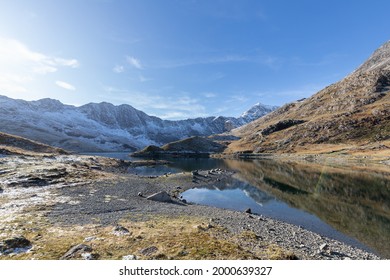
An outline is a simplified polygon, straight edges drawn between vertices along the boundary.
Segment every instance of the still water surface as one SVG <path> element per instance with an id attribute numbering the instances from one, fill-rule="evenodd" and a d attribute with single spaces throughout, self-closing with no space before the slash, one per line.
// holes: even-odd
<path id="1" fill-rule="evenodd" d="M 253 213 L 260 214 L 301 226 L 307 229 L 352 245 L 373 251 L 385 258 L 390 258 L 390 171 L 383 168 L 369 170 L 362 166 L 332 166 L 328 165 L 287 163 L 270 160 L 253 160 L 249 161 L 237 160 L 209 159 L 169 159 L 170 164 L 161 166 L 145 167 L 140 167 L 130 171 L 139 175 L 159 175 L 178 172 L 196 170 L 205 170 L 219 168 L 237 171 L 235 175 L 223 188 L 201 186 L 187 191 L 182 194 L 187 201 L 199 204 L 242 211 L 250 207 Z M 102 154 L 106 156 L 132 160 L 125 155 L 118 153 L 116 154 Z"/>

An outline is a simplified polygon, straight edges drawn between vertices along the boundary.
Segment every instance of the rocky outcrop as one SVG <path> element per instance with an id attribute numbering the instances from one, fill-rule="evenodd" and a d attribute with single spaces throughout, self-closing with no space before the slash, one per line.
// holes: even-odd
<path id="1" fill-rule="evenodd" d="M 153 145 L 148 145 L 150 146 L 147 146 L 143 149 L 134 153 L 130 154 L 134 157 L 151 157 L 149 158 L 157 157 L 162 153 L 165 151 L 161 148 L 157 146 Z"/>
<path id="2" fill-rule="evenodd" d="M 24 252 L 32 247 L 32 245 L 30 241 L 23 236 L 14 236 L 16 237 L 9 238 L 4 240 L 0 242 L 0 255 L 3 254 L 8 254 L 15 253 Z"/>
<path id="3" fill-rule="evenodd" d="M 112 232 L 114 235 L 118 236 L 129 235 L 130 233 L 128 229 L 120 225 L 116 225 L 118 226 L 115 226 Z"/>
<path id="4" fill-rule="evenodd" d="M 92 253 L 93 249 L 89 246 L 84 244 L 78 244 L 69 249 L 61 258 L 61 260 L 81 259 L 84 260 L 94 260 L 98 259 L 99 255 L 98 254 L 94 254 Z"/>
<path id="5" fill-rule="evenodd" d="M 271 125 L 265 128 L 261 133 L 264 136 L 268 135 L 275 132 L 283 130 L 295 125 L 300 124 L 306 122 L 302 120 L 298 120 L 288 119 L 287 120 L 283 120 L 278 122 L 278 123 Z"/>
<path id="6" fill-rule="evenodd" d="M 148 146 L 142 150 L 132 154 L 133 157 L 157 157 L 161 156 L 188 157 L 207 157 L 211 154 L 218 153 L 222 152 L 226 147 L 223 141 L 216 141 L 209 138 L 204 137 L 200 137 L 194 136 L 181 140 L 169 143 L 161 147 L 152 146 Z"/>
<path id="7" fill-rule="evenodd" d="M 147 197 L 148 200 L 160 202 L 164 202 L 171 203 L 172 201 L 171 197 L 170 196 L 167 192 L 163 191 L 156 193 L 151 195 Z"/>
<path id="8" fill-rule="evenodd" d="M 34 141 L 21 137 L 5 133 L 0 132 L 0 153 L 5 154 L 25 154 L 30 152 L 35 153 L 63 154 L 68 154 L 65 150 L 58 148 L 53 147 L 39 142 Z"/>

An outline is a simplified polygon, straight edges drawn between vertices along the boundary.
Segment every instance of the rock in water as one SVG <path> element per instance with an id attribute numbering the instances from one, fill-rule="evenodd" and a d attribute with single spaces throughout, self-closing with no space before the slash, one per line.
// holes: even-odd
<path id="1" fill-rule="evenodd" d="M 149 200 L 161 202 L 169 202 L 169 203 L 173 202 L 170 196 L 167 192 L 163 191 L 156 193 L 149 196 L 146 198 Z"/>

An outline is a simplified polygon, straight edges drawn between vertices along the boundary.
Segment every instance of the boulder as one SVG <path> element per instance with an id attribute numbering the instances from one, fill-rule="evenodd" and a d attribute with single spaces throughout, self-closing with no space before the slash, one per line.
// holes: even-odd
<path id="1" fill-rule="evenodd" d="M 85 259 L 86 253 L 90 253 L 92 252 L 92 248 L 90 246 L 83 244 L 79 244 L 75 246 L 74 246 L 70 249 L 60 258 L 61 260 L 78 259 Z"/>
<path id="2" fill-rule="evenodd" d="M 127 256 L 123 256 L 122 259 L 123 260 L 137 260 L 137 256 L 135 255 L 125 255 Z"/>
<path id="3" fill-rule="evenodd" d="M 149 196 L 146 198 L 149 200 L 160 202 L 169 202 L 167 203 L 173 202 L 170 196 L 167 192 L 163 191 L 156 193 Z"/>
<path id="4" fill-rule="evenodd" d="M 139 251 L 142 255 L 149 256 L 150 256 L 157 252 L 158 250 L 158 248 L 154 246 L 150 246 L 152 247 L 148 247 L 143 249 Z"/>
<path id="5" fill-rule="evenodd" d="M 327 243 L 324 243 L 320 245 L 320 251 L 325 251 L 329 249 L 329 247 Z"/>
<path id="6" fill-rule="evenodd" d="M 82 253 L 81 256 L 82 259 L 85 260 L 97 260 L 99 255 L 98 254 L 88 253 Z"/>
<path id="7" fill-rule="evenodd" d="M 114 231 L 112 231 L 114 235 L 120 236 L 125 235 L 129 235 L 130 233 L 128 229 L 120 225 L 118 225 L 112 230 Z"/>
<path id="8" fill-rule="evenodd" d="M 0 242 L 0 254 L 6 254 L 13 253 L 19 249 L 27 249 L 31 247 L 31 243 L 29 240 L 22 236 L 18 236 L 7 239 L 6 239 Z"/>

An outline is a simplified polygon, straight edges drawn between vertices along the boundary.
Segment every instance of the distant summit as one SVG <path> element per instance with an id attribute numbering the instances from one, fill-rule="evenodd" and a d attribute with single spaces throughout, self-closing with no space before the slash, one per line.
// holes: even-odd
<path id="1" fill-rule="evenodd" d="M 388 41 L 380 47 L 371 55 L 367 61 L 366 61 L 351 74 L 355 74 L 362 73 L 372 71 L 382 71 L 380 70 L 390 71 L 390 41 Z"/>
<path id="2" fill-rule="evenodd" d="M 260 103 L 256 103 L 255 105 L 245 112 L 238 118 L 241 119 L 246 123 L 248 123 L 257 119 L 279 108 L 278 106 L 274 106 L 266 105 Z"/>

